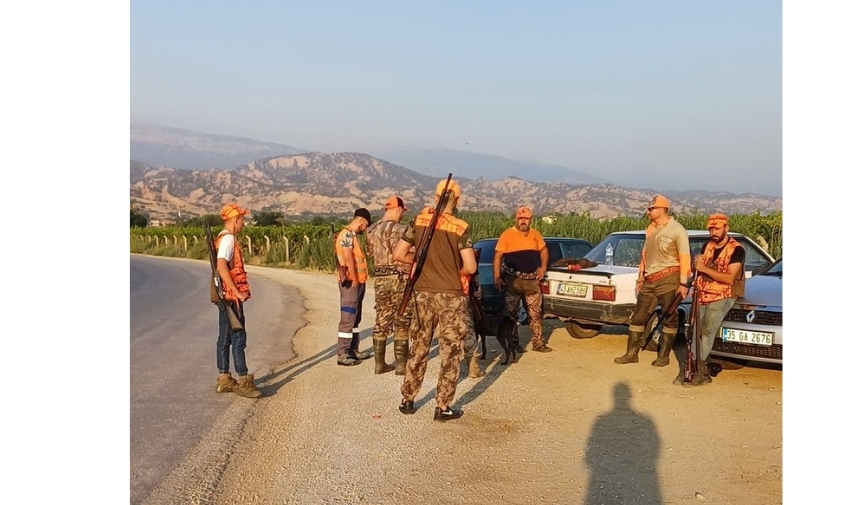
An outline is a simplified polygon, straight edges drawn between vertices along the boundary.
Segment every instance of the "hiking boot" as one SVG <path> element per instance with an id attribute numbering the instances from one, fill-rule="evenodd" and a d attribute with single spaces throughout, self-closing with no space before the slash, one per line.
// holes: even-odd
<path id="1" fill-rule="evenodd" d="M 685 371 L 683 367 L 671 384 L 676 385 L 683 385 L 685 377 Z"/>
<path id="2" fill-rule="evenodd" d="M 638 354 L 640 350 L 641 342 L 644 338 L 644 332 L 640 332 L 628 331 L 627 350 L 625 354 L 619 357 L 614 358 L 614 362 L 617 364 L 639 363 Z"/>
<path id="3" fill-rule="evenodd" d="M 379 341 L 374 341 L 373 343 L 375 363 L 374 374 L 383 374 L 395 370 L 395 364 L 386 364 L 385 357 L 386 340 L 381 340 Z"/>
<path id="4" fill-rule="evenodd" d="M 348 355 L 342 357 L 338 357 L 337 364 L 343 366 L 352 366 L 357 365 L 361 363 L 361 361 L 352 357 Z"/>
<path id="5" fill-rule="evenodd" d="M 399 406 L 400 412 L 404 414 L 414 414 L 415 412 L 414 401 L 404 399 Z"/>
<path id="6" fill-rule="evenodd" d="M 552 348 L 543 343 L 542 343 L 538 345 L 533 344 L 532 347 L 532 351 L 544 353 L 551 352 Z"/>
<path id="7" fill-rule="evenodd" d="M 464 413 L 460 410 L 453 409 L 449 407 L 444 411 L 440 408 L 436 406 L 434 413 L 433 421 L 444 421 L 461 418 Z"/>
<path id="8" fill-rule="evenodd" d="M 238 385 L 235 389 L 235 392 L 241 396 L 249 398 L 258 398 L 262 396 L 262 394 L 256 387 L 254 383 L 254 377 L 251 373 L 247 375 L 239 376 Z"/>
<path id="9" fill-rule="evenodd" d="M 479 357 L 477 351 L 470 359 L 469 363 L 468 372 L 468 378 L 477 378 L 484 377 L 485 373 L 480 367 L 478 361 Z"/>
<path id="10" fill-rule="evenodd" d="M 517 344 L 514 349 L 516 353 L 522 354 L 527 352 L 527 349 L 524 348 Z"/>
<path id="11" fill-rule="evenodd" d="M 221 393 L 226 393 L 233 392 L 238 385 L 238 383 L 235 378 L 234 379 L 230 373 L 226 373 L 222 374 L 219 374 L 216 387 L 216 392 Z"/>
<path id="12" fill-rule="evenodd" d="M 354 359 L 357 360 L 364 360 L 368 359 L 374 355 L 371 351 L 367 350 L 368 351 L 363 351 L 359 352 L 355 351 L 350 351 L 349 356 Z"/>

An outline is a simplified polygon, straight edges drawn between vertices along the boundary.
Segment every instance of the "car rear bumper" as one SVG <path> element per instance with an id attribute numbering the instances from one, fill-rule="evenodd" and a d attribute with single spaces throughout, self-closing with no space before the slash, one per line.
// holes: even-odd
<path id="1" fill-rule="evenodd" d="M 543 296 L 543 310 L 546 317 L 554 317 L 587 321 L 606 325 L 615 324 L 627 324 L 636 304 L 613 304 L 590 301 L 584 301 Z"/>
<path id="2" fill-rule="evenodd" d="M 714 343 L 710 356 L 715 356 L 760 362 L 778 364 L 782 364 L 782 345 L 761 346 L 732 342 L 724 342 L 718 339 Z"/>

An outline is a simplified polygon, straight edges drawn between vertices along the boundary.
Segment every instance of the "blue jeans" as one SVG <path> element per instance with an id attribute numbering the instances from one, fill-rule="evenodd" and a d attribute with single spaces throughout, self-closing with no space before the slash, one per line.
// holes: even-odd
<path id="1" fill-rule="evenodd" d="M 216 349 L 216 360 L 219 373 L 224 374 L 229 373 L 230 369 L 230 348 L 232 347 L 235 371 L 240 376 L 247 375 L 248 371 L 245 359 L 246 338 L 246 331 L 243 330 L 235 332 L 231 331 L 227 316 L 226 310 L 222 305 L 218 304 L 219 314 L 219 332 Z M 245 322 L 244 310 L 239 310 L 239 318 L 244 328 Z M 241 301 L 238 306 L 242 306 Z"/>
<path id="2" fill-rule="evenodd" d="M 703 361 L 707 359 L 710 353 L 724 317 L 734 304 L 736 298 L 732 297 L 712 302 L 708 304 L 700 304 L 698 308 L 698 318 L 697 323 L 701 328 L 702 351 Z M 692 346 L 694 358 L 698 358 L 695 345 Z"/>

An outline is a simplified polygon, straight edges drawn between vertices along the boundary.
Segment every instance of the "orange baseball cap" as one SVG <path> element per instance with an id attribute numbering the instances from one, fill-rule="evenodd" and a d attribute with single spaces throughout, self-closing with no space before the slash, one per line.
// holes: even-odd
<path id="1" fill-rule="evenodd" d="M 708 217 L 707 224 L 707 228 L 717 228 L 729 225 L 728 224 L 728 219 L 725 215 L 717 213 L 712 215 Z"/>
<path id="2" fill-rule="evenodd" d="M 459 197 L 461 193 L 459 184 L 454 180 L 452 178 L 448 184 L 448 192 L 451 192 L 454 197 Z M 436 197 L 441 196 L 446 184 L 447 179 L 442 179 L 444 180 L 440 181 L 436 188 Z"/>
<path id="3" fill-rule="evenodd" d="M 385 209 L 397 208 L 399 207 L 404 209 L 402 210 L 409 210 L 405 205 L 404 201 L 400 197 L 396 196 L 391 196 L 386 202 L 384 206 Z"/>
<path id="4" fill-rule="evenodd" d="M 527 218 L 531 219 L 533 216 L 532 210 L 528 207 L 524 206 L 517 208 L 516 215 L 516 219 L 523 218 Z"/>
<path id="5" fill-rule="evenodd" d="M 648 206 L 648 209 L 654 208 L 658 208 L 660 207 L 668 209 L 670 206 L 670 201 L 665 197 L 661 195 L 655 195 L 651 200 Z"/>
<path id="6" fill-rule="evenodd" d="M 249 210 L 241 208 L 241 207 L 234 203 L 228 203 L 221 208 L 220 214 L 221 218 L 226 221 L 227 220 L 235 217 L 248 215 L 251 213 Z"/>

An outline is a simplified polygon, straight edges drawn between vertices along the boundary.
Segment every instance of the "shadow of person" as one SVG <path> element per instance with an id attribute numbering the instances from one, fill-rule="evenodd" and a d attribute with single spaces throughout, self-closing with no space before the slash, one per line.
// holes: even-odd
<path id="1" fill-rule="evenodd" d="M 658 480 L 656 465 L 660 453 L 661 443 L 655 425 L 649 417 L 635 412 L 630 407 L 630 387 L 625 383 L 616 383 L 614 390 L 614 407 L 612 411 L 597 418 L 591 430 L 586 453 L 586 462 L 590 475 L 585 505 L 614 505 L 659 504 L 663 502 Z"/>

